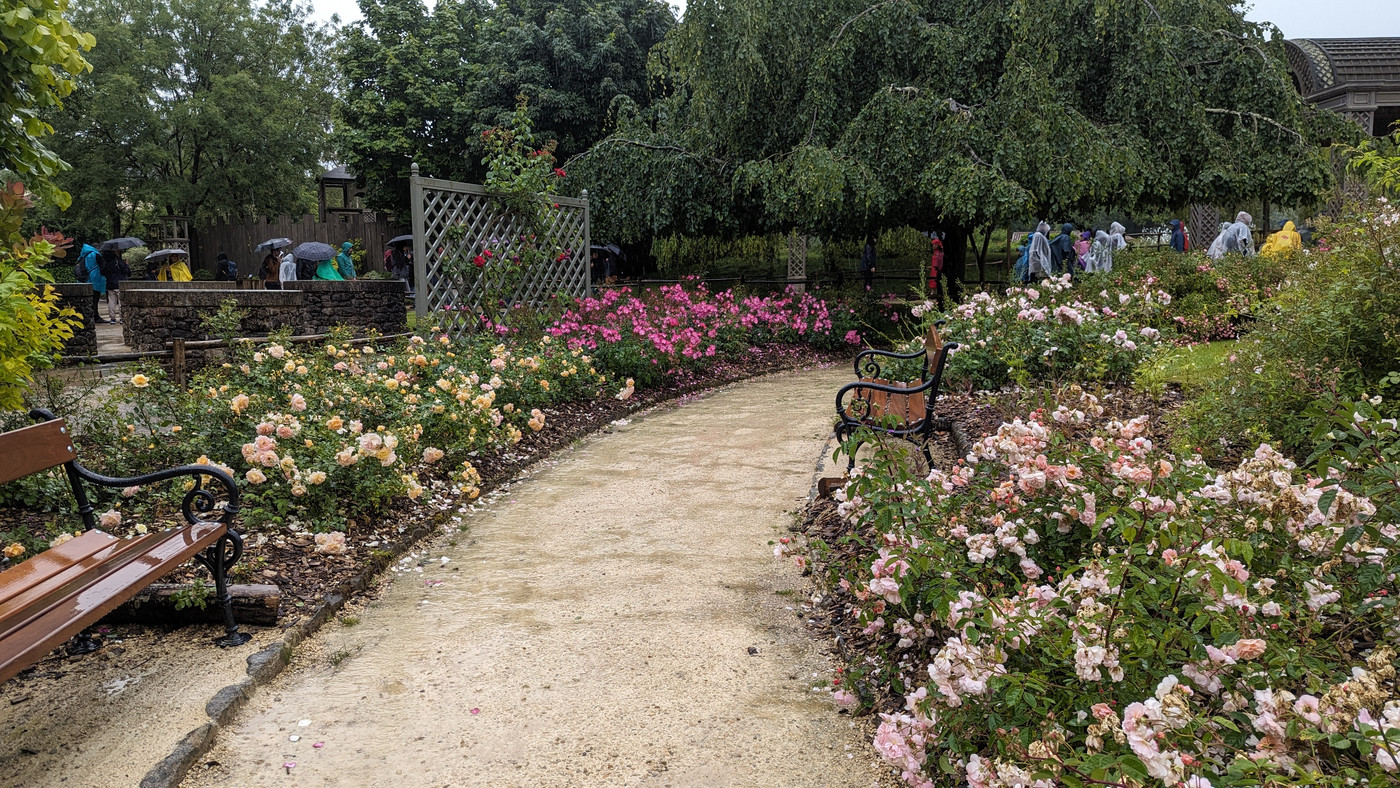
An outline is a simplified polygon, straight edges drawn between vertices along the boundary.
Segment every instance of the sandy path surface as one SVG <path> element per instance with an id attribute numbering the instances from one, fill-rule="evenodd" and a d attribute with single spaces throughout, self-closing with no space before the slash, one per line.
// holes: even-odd
<path id="1" fill-rule="evenodd" d="M 805 585 L 790 561 L 775 561 L 771 546 L 801 509 L 831 423 L 832 395 L 849 371 L 830 369 L 776 375 L 723 389 L 702 399 L 657 411 L 571 450 L 465 520 L 468 533 L 428 548 L 421 571 L 409 570 L 350 627 L 332 623 L 302 650 L 295 667 L 255 696 L 188 779 L 186 786 L 346 785 L 454 786 L 872 786 L 881 780 L 863 725 L 836 714 L 827 694 L 833 665 L 799 619 Z"/>

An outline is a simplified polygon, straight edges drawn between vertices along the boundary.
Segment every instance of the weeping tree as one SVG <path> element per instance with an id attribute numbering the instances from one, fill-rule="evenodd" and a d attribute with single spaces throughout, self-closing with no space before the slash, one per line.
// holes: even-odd
<path id="1" fill-rule="evenodd" d="M 654 54 L 653 69 L 671 92 L 651 109 L 624 108 L 614 133 L 570 164 L 571 182 L 590 189 L 599 235 L 630 240 L 670 233 L 736 234 L 794 230 L 827 237 L 852 237 L 903 224 L 946 231 L 951 249 L 960 249 L 972 228 L 1013 218 L 1066 216 L 1099 210 L 1140 211 L 1179 208 L 1193 202 L 1311 202 L 1329 185 L 1330 172 L 1318 142 L 1341 133 L 1338 118 L 1305 105 L 1293 90 L 1277 31 L 1245 21 L 1232 0 L 810 0 L 694 0 L 683 21 Z M 961 255 L 950 255 L 950 276 L 961 278 Z"/>

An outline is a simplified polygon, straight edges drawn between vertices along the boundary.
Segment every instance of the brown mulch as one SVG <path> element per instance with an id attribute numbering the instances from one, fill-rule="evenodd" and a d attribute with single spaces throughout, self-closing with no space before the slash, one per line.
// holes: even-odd
<path id="1" fill-rule="evenodd" d="M 427 491 L 418 504 L 399 499 L 374 516 L 351 519 L 346 540 L 355 547 L 345 555 L 316 554 L 313 537 L 277 525 L 239 527 L 245 538 L 246 549 L 243 558 L 229 573 L 233 583 L 278 585 L 283 598 L 279 625 L 288 628 L 316 609 L 327 596 L 342 589 L 347 580 L 372 569 L 380 569 L 447 520 L 465 503 L 453 495 L 449 481 L 439 479 L 426 483 Z M 625 403 L 607 395 L 597 400 L 569 403 L 545 409 L 547 426 L 540 433 L 527 433 L 520 443 L 510 449 L 482 457 L 474 463 L 482 477 L 483 495 L 509 481 L 525 468 L 585 436 L 606 428 L 612 421 L 686 395 L 768 373 L 848 360 L 848 355 L 822 352 L 802 347 L 776 346 L 754 349 L 743 363 L 721 362 L 703 372 L 687 374 L 659 389 L 639 390 Z M 22 527 L 36 535 L 48 533 L 55 518 L 71 527 L 75 515 L 0 507 L 0 521 L 6 530 Z M 186 583 L 208 574 L 189 563 L 160 581 L 168 583 Z M 160 522 L 178 521 L 179 512 L 168 512 Z"/>
<path id="2" fill-rule="evenodd" d="M 802 608 L 812 633 L 833 643 L 835 652 L 853 672 L 852 689 L 861 697 L 862 707 L 873 713 L 895 713 L 904 711 L 904 695 L 893 693 L 886 684 L 861 680 L 860 672 L 877 653 L 895 654 L 899 637 L 890 626 L 867 636 L 850 612 L 858 603 L 853 594 L 837 585 L 841 575 L 862 563 L 868 563 L 878 546 L 880 536 L 872 527 L 859 531 L 837 513 L 837 501 L 819 498 L 811 502 L 793 530 L 802 533 L 810 544 L 811 572 L 822 587 Z M 1053 392 L 1042 389 L 1027 391 L 983 392 L 940 394 L 935 408 L 937 415 L 959 425 L 970 442 L 995 432 L 1004 422 L 1053 402 Z M 1144 435 L 1160 446 L 1170 441 L 1165 416 L 1184 402 L 1180 392 L 1169 390 L 1156 397 L 1128 386 L 1108 386 L 1090 389 L 1105 408 L 1106 416 L 1125 419 L 1145 414 L 1152 417 Z M 950 432 L 935 432 L 935 463 L 948 468 L 961 454 Z M 913 644 L 901 653 L 926 655 L 939 646 L 915 635 Z"/>

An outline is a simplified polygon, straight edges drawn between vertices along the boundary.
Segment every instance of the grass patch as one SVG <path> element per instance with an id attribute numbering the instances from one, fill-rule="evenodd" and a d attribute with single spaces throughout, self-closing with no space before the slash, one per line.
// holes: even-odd
<path id="1" fill-rule="evenodd" d="M 1205 387 L 1222 378 L 1227 370 L 1228 358 L 1235 346 L 1234 340 L 1223 340 L 1186 347 L 1175 347 L 1165 349 L 1143 364 L 1136 373 L 1138 386 L 1151 390 L 1159 390 L 1169 384 L 1174 383 L 1187 390 Z"/>

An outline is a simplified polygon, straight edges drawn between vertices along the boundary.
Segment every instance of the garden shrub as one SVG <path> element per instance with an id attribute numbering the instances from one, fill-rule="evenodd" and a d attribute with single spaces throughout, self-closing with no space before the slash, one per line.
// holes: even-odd
<path id="1" fill-rule="evenodd" d="M 1400 240 L 1400 213 L 1381 201 L 1368 213 L 1325 229 L 1326 248 L 1300 262 L 1276 296 L 1258 305 L 1250 332 L 1239 340 L 1216 381 L 1188 401 L 1173 420 L 1181 444 L 1200 448 L 1209 457 L 1233 456 L 1246 447 L 1265 440 L 1300 458 L 1312 452 L 1315 421 L 1307 414 L 1309 404 L 1326 393 L 1354 399 L 1366 394 L 1383 394 L 1391 373 L 1400 371 L 1400 286 L 1396 242 Z"/>
<path id="2" fill-rule="evenodd" d="M 823 350 L 856 345 L 862 340 L 854 322 L 854 308 L 830 304 L 808 293 L 761 297 L 732 290 L 713 293 L 701 282 L 689 287 L 678 284 L 636 293 L 629 288 L 609 290 L 599 297 L 581 299 L 545 331 L 567 343 L 570 348 L 588 350 L 609 374 L 616 378 L 631 378 L 643 386 L 655 385 L 676 371 L 702 369 L 720 360 L 741 358 L 751 347 L 772 344 L 807 344 Z"/>
<path id="3" fill-rule="evenodd" d="M 72 310 L 61 306 L 57 292 L 47 284 L 52 280 L 45 266 L 54 260 L 64 258 L 71 240 L 56 234 L 42 233 L 26 240 L 20 232 L 25 213 L 32 204 L 21 183 L 7 184 L 0 192 L 0 411 L 18 409 L 35 370 L 49 367 L 80 323 L 80 317 Z"/>
<path id="4" fill-rule="evenodd" d="M 508 348 L 488 336 L 457 344 L 442 336 L 358 347 L 334 340 L 315 345 L 291 345 L 283 339 L 260 348 L 240 342 L 231 362 L 196 373 L 187 392 L 179 390 L 157 369 L 133 375 L 105 400 L 107 421 L 96 420 L 82 439 L 106 447 L 90 459 L 99 469 L 126 472 L 200 461 L 223 465 L 246 483 L 246 518 L 253 522 L 298 520 L 319 530 L 343 526 L 348 517 L 374 510 L 396 495 L 418 498 L 428 477 L 453 477 L 465 494 L 474 495 L 479 477 L 472 463 L 481 453 L 514 445 L 526 430 L 541 430 L 546 420 L 541 409 L 556 403 L 598 397 L 607 381 L 594 367 L 590 356 L 547 337 L 536 344 Z M 145 496 L 127 503 L 118 497 L 115 507 L 144 505 Z"/>
<path id="5" fill-rule="evenodd" d="M 1165 293 L 1143 285 L 1134 292 L 1088 294 L 1072 287 L 1068 276 L 1047 279 L 1029 287 L 1012 287 L 1002 295 L 980 292 L 947 313 L 946 339 L 960 343 L 949 363 L 947 374 L 950 385 L 982 390 L 997 389 L 1008 384 L 1049 384 L 1064 381 L 1128 381 L 1139 362 L 1158 344 L 1161 335 L 1144 317 L 1163 311 L 1172 299 Z M 929 303 L 917 309 L 927 322 L 936 318 Z"/>
<path id="6" fill-rule="evenodd" d="M 1114 271 L 1107 274 L 1082 277 L 1078 280 L 1086 290 L 1103 289 L 1105 279 L 1112 283 L 1110 289 L 1132 289 L 1144 285 L 1171 295 L 1171 310 L 1156 313 L 1148 324 L 1185 342 L 1199 342 L 1236 338 L 1261 304 L 1276 295 L 1285 279 L 1304 262 L 1303 254 L 1272 257 L 1231 255 L 1213 261 L 1202 252 L 1186 254 L 1160 250 L 1129 250 L 1116 257 Z"/>
<path id="7" fill-rule="evenodd" d="M 1217 474 L 1197 456 L 1175 456 L 1145 436 L 1148 418 L 1110 414 L 1098 399 L 1077 389 L 1064 392 L 1059 405 L 1014 421 L 975 444 L 968 458 L 924 478 L 912 473 L 896 451 L 882 447 L 837 498 L 861 550 L 828 566 L 846 617 L 875 644 L 845 672 L 835 700 L 849 706 L 878 704 L 882 720 L 873 744 L 909 785 L 924 787 L 965 779 L 970 786 L 1132 785 L 1193 786 L 1310 784 L 1336 786 L 1390 782 L 1400 759 L 1400 698 L 1395 689 L 1396 524 L 1350 484 L 1366 472 L 1333 464 L 1343 486 L 1309 477 L 1269 445 L 1261 445 L 1234 469 Z"/>

